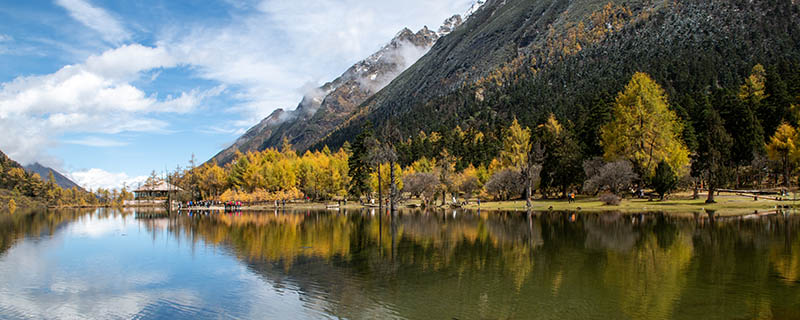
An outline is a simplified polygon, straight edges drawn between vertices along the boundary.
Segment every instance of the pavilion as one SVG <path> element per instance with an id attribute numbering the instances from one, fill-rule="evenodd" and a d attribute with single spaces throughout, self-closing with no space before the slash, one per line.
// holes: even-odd
<path id="1" fill-rule="evenodd" d="M 178 192 L 183 190 L 176 186 L 170 184 L 165 181 L 159 181 L 152 184 L 148 184 L 134 190 L 134 198 L 137 200 L 165 200 L 170 192 Z"/>

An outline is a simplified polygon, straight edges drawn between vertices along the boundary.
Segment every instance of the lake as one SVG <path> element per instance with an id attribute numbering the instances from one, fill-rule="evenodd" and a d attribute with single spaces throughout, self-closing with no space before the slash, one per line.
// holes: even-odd
<path id="1" fill-rule="evenodd" d="M 100 209 L 92 211 L 68 210 L 0 215 L 0 318 L 108 318 L 203 319 L 207 318 L 292 319 L 344 318 L 353 319 L 592 319 L 800 319 L 800 215 L 785 213 L 757 217 L 731 218 L 710 214 L 691 215 L 541 212 L 402 211 L 394 215 L 376 210 L 263 212 L 259 213 L 199 212 L 176 214 L 130 210 Z"/>

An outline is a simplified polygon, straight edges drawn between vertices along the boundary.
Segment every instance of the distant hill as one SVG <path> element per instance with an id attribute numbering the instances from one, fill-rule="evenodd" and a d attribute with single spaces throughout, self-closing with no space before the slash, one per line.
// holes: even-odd
<path id="1" fill-rule="evenodd" d="M 24 169 L 31 174 L 35 173 L 39 175 L 44 181 L 49 181 L 49 172 L 53 171 L 53 175 L 55 179 L 55 183 L 62 188 L 68 188 L 77 187 L 82 190 L 83 190 L 79 185 L 57 171 L 51 168 L 44 166 L 38 163 L 35 163 L 24 166 Z"/>

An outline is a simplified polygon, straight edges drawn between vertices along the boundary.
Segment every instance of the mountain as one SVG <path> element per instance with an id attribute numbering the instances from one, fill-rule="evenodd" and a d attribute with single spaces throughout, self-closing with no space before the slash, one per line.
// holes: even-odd
<path id="1" fill-rule="evenodd" d="M 460 26 L 437 38 L 426 28 L 415 34 L 416 43 L 434 44 L 407 69 L 381 59 L 402 37 L 411 38 L 411 31 L 403 32 L 381 51 L 354 66 L 337 79 L 305 97 L 295 111 L 277 111 L 248 132 L 232 147 L 214 157 L 220 164 L 231 161 L 235 150 L 247 151 L 279 146 L 285 136 L 298 150 L 336 148 L 355 137 L 366 123 L 371 123 L 375 132 L 403 137 L 414 137 L 421 131 L 447 133 L 458 127 L 465 132 L 477 132 L 495 142 L 501 137 L 500 130 L 516 117 L 522 125 L 536 127 L 552 112 L 577 135 L 586 157 L 600 154 L 599 129 L 611 116 L 610 105 L 635 72 L 646 72 L 666 90 L 671 107 L 688 123 L 697 98 L 725 90 L 737 90 L 756 63 L 767 66 L 767 79 L 778 79 L 776 90 L 795 95 L 800 85 L 800 4 L 795 0 L 749 1 L 745 0 L 681 1 L 659 0 L 487 0 L 478 2 Z M 769 137 L 787 110 L 777 110 L 772 118 L 768 108 L 762 108 L 763 119 L 776 119 L 763 124 L 765 136 Z M 497 150 L 483 149 L 488 154 Z"/>
<path id="2" fill-rule="evenodd" d="M 222 164 L 228 163 L 234 158 L 237 151 L 244 152 L 280 146 L 285 138 L 299 150 L 304 150 L 340 125 L 355 112 L 361 103 L 388 84 L 409 66 L 426 53 L 437 40 L 457 29 L 463 22 L 460 15 L 455 15 L 446 20 L 436 32 L 425 27 L 415 33 L 407 28 L 403 29 L 387 44 L 378 51 L 353 65 L 336 79 L 306 93 L 295 110 L 288 111 L 278 109 L 235 141 L 233 145 L 220 152 L 210 160 Z"/>
<path id="3" fill-rule="evenodd" d="M 6 154 L 1 151 L 0 152 L 0 173 L 4 172 L 12 168 L 24 168 L 20 164 L 13 160 L 9 158 Z"/>
<path id="4" fill-rule="evenodd" d="M 760 63 L 773 68 L 789 82 L 796 82 L 800 64 L 800 24 L 798 2 L 787 0 L 761 1 L 728 0 L 724 1 L 613 0 L 560 0 L 540 1 L 518 0 L 489 0 L 460 27 L 440 40 L 421 58 L 388 85 L 353 110 L 343 124 L 311 146 L 314 150 L 326 145 L 334 148 L 355 137 L 368 120 L 378 132 L 394 127 L 405 138 L 422 130 L 446 132 L 456 127 L 491 132 L 517 118 L 523 124 L 533 126 L 542 123 L 550 112 L 571 125 L 592 154 L 598 150 L 598 129 L 608 114 L 608 106 L 636 71 L 646 72 L 664 87 L 674 108 L 690 105 L 692 94 L 709 94 L 718 89 L 735 89 L 742 84 L 755 64 Z"/>
<path id="5" fill-rule="evenodd" d="M 24 166 L 24 169 L 31 174 L 37 173 L 44 181 L 49 181 L 49 173 L 52 171 L 56 184 L 61 187 L 65 189 L 75 187 L 82 189 L 79 185 L 72 181 L 68 178 L 52 168 L 46 167 L 37 162 L 35 163 Z"/>

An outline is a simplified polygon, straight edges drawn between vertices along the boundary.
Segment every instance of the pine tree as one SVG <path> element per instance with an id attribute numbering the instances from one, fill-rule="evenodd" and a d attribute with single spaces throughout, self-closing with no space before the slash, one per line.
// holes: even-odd
<path id="1" fill-rule="evenodd" d="M 655 174 L 652 180 L 652 183 L 655 190 L 659 195 L 661 200 L 663 200 L 665 195 L 675 189 L 677 185 L 678 179 L 673 170 L 667 162 L 662 160 L 657 166 L 656 169 Z"/>
<path id="2" fill-rule="evenodd" d="M 368 146 L 368 141 L 374 138 L 371 127 L 371 123 L 367 122 L 362 129 L 361 133 L 356 138 L 352 145 L 352 154 L 349 158 L 348 164 L 349 168 L 349 174 L 352 180 L 348 192 L 351 196 L 359 198 L 370 191 L 369 184 L 369 177 L 372 170 L 369 159 L 370 154 Z"/>
<path id="3" fill-rule="evenodd" d="M 714 203 L 714 193 L 717 187 L 721 186 L 729 180 L 730 174 L 730 151 L 732 144 L 732 139 L 725 129 L 723 121 L 716 110 L 713 109 L 709 100 L 706 97 L 702 103 L 702 109 L 700 113 L 700 120 L 697 124 L 698 148 L 692 164 L 692 172 L 694 176 L 702 178 L 706 181 L 708 193 L 708 197 L 705 203 Z"/>

